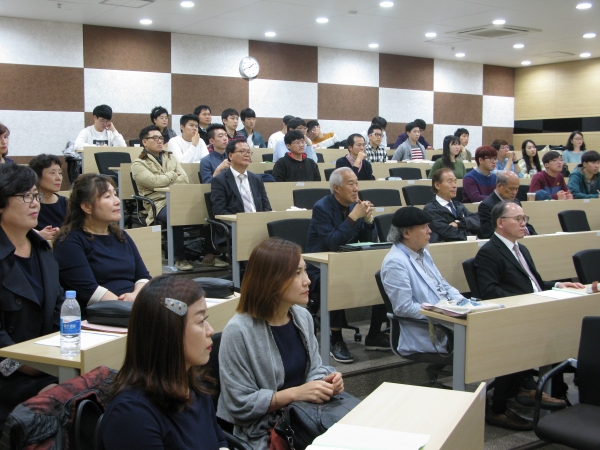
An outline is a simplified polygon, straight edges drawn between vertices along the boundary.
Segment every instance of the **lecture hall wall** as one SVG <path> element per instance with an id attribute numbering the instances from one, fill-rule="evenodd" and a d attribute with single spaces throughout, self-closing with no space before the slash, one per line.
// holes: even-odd
<path id="1" fill-rule="evenodd" d="M 173 114 L 174 130 L 179 131 L 178 118 L 200 104 L 209 104 L 217 121 L 223 108 L 234 107 L 239 111 L 249 105 L 259 117 L 256 128 L 266 137 L 281 128 L 281 118 L 287 114 L 319 120 L 324 131 L 336 131 L 341 138 L 366 129 L 372 117 L 379 115 L 388 119 L 388 139 L 392 144 L 407 122 L 420 117 L 428 123 L 424 136 L 437 148 L 441 148 L 444 136 L 453 133 L 457 127 L 466 127 L 471 133 L 470 150 L 499 137 L 512 141 L 514 119 L 514 69 L 473 63 L 234 39 L 0 17 L 0 118 L 11 130 L 9 154 L 21 163 L 42 152 L 60 154 L 66 143 L 91 121 L 91 112 L 96 105 L 104 103 L 113 107 L 115 127 L 128 139 L 135 138 L 141 129 L 150 123 L 149 112 L 154 106 L 163 105 Z M 255 56 L 262 68 L 257 78 L 249 81 L 241 77 L 238 70 L 240 58 L 247 55 Z"/>

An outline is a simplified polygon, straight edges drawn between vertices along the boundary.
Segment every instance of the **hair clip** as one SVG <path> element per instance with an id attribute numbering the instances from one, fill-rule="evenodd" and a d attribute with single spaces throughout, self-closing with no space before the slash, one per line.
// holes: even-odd
<path id="1" fill-rule="evenodd" d="M 170 298 L 165 298 L 164 306 L 168 308 L 170 310 L 181 316 L 183 316 L 187 313 L 188 305 L 183 302 L 179 300 Z"/>

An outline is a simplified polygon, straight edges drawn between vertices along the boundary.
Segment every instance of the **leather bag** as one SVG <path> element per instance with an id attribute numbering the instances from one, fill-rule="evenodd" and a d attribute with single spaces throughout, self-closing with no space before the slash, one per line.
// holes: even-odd
<path id="1" fill-rule="evenodd" d="M 127 328 L 133 305 L 133 302 L 115 300 L 110 301 L 100 301 L 86 307 L 87 321 L 92 324 L 121 327 Z"/>

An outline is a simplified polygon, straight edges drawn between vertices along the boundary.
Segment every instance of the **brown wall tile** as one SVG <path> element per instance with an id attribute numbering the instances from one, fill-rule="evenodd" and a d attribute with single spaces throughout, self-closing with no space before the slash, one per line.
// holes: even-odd
<path id="1" fill-rule="evenodd" d="M 515 146 L 517 150 L 521 150 L 520 149 L 521 142 L 513 143 L 513 128 L 497 127 L 491 127 L 484 126 L 482 129 L 482 141 L 483 145 L 491 145 L 492 142 L 497 139 L 502 139 L 506 140 L 509 144 Z"/>
<path id="2" fill-rule="evenodd" d="M 433 91 L 434 63 L 434 59 L 385 54 L 379 54 L 379 83 L 380 87 L 389 88 L 420 90 L 424 90 Z"/>
<path id="3" fill-rule="evenodd" d="M 260 65 L 260 71 L 257 79 L 263 79 L 305 82 L 318 82 L 318 48 L 313 46 L 293 45 L 249 40 L 249 55 L 257 59 Z"/>
<path id="4" fill-rule="evenodd" d="M 482 126 L 482 106 L 483 96 L 477 95 L 436 92 L 434 94 L 434 123 L 438 124 L 457 125 L 463 125 Z"/>
<path id="5" fill-rule="evenodd" d="M 57 111 L 84 111 L 84 82 L 83 69 L 77 68 L 5 64 L 0 64 L 1 81 L 0 86 L 1 109 L 10 110 Z"/>
<path id="6" fill-rule="evenodd" d="M 256 131 L 261 132 L 266 144 L 270 136 L 274 133 L 281 130 L 282 124 L 282 120 L 277 118 L 266 118 L 258 117 L 256 123 Z"/>
<path id="7" fill-rule="evenodd" d="M 172 74 L 172 106 L 173 114 L 184 114 L 191 113 L 198 105 L 205 104 L 211 107 L 213 116 L 219 116 L 224 109 L 229 108 L 234 108 L 240 111 L 249 106 L 249 91 L 248 80 L 240 78 L 194 75 Z"/>
<path id="8" fill-rule="evenodd" d="M 388 146 L 393 145 L 396 141 L 399 135 L 405 132 L 406 123 L 400 123 L 388 122 L 386 130 Z M 433 132 L 434 124 L 428 124 L 424 132 L 423 131 L 423 136 L 426 140 L 428 142 L 433 146 Z"/>
<path id="9" fill-rule="evenodd" d="M 515 68 L 487 65 L 483 65 L 483 94 L 486 95 L 514 97 L 515 73 Z"/>
<path id="10" fill-rule="evenodd" d="M 322 120 L 335 120 L 370 121 L 373 117 L 378 115 L 379 105 L 379 99 L 378 88 L 328 84 L 319 83 L 318 88 L 318 117 Z"/>
<path id="11" fill-rule="evenodd" d="M 154 72 L 169 73 L 171 69 L 171 33 L 130 29 L 84 25 L 83 30 L 84 56 L 84 68 Z"/>
<path id="12" fill-rule="evenodd" d="M 149 114 L 113 113 L 112 121 L 118 131 L 124 138 L 128 146 L 129 144 L 129 140 L 134 139 L 138 139 L 140 131 L 147 126 L 151 125 Z M 85 112 L 85 122 L 86 126 L 93 124 L 92 112 Z M 178 131 L 179 127 L 177 124 L 176 131 Z"/>
<path id="13" fill-rule="evenodd" d="M 68 178 L 67 171 L 67 165 L 63 156 L 58 156 L 61 162 L 61 166 L 63 173 L 63 179 L 61 187 L 61 190 L 69 190 L 71 185 Z M 29 156 L 9 156 L 14 160 L 16 164 L 28 164 L 35 155 Z"/>

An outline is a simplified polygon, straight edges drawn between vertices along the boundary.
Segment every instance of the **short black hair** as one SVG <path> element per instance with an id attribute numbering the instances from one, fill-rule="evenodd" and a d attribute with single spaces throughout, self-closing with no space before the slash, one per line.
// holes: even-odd
<path id="1" fill-rule="evenodd" d="M 185 127 L 188 122 L 190 121 L 194 121 L 198 123 L 199 125 L 199 119 L 197 115 L 193 114 L 185 114 L 187 115 L 183 115 L 180 119 L 180 125 Z"/>
<path id="2" fill-rule="evenodd" d="M 557 151 L 549 151 L 543 155 L 542 160 L 542 164 L 546 165 L 544 164 L 551 162 L 551 161 L 561 157 L 561 153 L 560 155 Z"/>
<path id="3" fill-rule="evenodd" d="M 425 130 L 426 128 L 426 123 L 424 120 L 420 119 L 415 119 L 414 122 L 421 130 Z"/>
<path id="4" fill-rule="evenodd" d="M 494 229 L 496 229 L 498 225 L 497 223 L 498 219 L 502 217 L 510 204 L 516 202 L 508 201 L 502 201 L 495 205 L 491 212 L 492 224 L 493 222 Z"/>
<path id="5" fill-rule="evenodd" d="M 589 150 L 585 152 L 584 152 L 581 158 L 581 162 L 583 163 L 600 161 L 600 154 L 597 152 L 593 150 Z"/>
<path id="6" fill-rule="evenodd" d="M 354 146 L 355 140 L 357 138 L 362 138 L 364 141 L 364 137 L 360 134 L 356 133 L 352 134 L 347 138 L 347 144 L 348 148 Z"/>
<path id="7" fill-rule="evenodd" d="M 284 142 L 286 145 L 290 145 L 293 141 L 301 139 L 304 140 L 304 135 L 301 131 L 297 130 L 290 130 L 285 134 L 284 138 Z"/>
<path id="8" fill-rule="evenodd" d="M 308 130 L 310 130 L 315 127 L 320 125 L 318 121 L 316 120 L 309 120 L 306 125 Z"/>
<path id="9" fill-rule="evenodd" d="M 226 147 L 225 152 L 228 158 L 231 153 L 235 152 L 237 144 L 242 143 L 246 143 L 246 141 L 244 140 L 239 139 L 230 140 Z"/>
<path id="10" fill-rule="evenodd" d="M 382 117 L 378 116 L 377 116 L 372 119 L 372 123 L 373 125 L 377 124 L 381 126 L 384 131 L 387 126 L 387 120 Z"/>
<path id="11" fill-rule="evenodd" d="M 373 124 L 368 128 L 367 135 L 371 135 L 375 130 L 379 130 L 383 132 L 383 128 L 379 125 L 377 124 Z"/>
<path id="12" fill-rule="evenodd" d="M 406 133 L 412 132 L 411 131 L 415 128 L 421 128 L 414 122 L 409 122 L 405 127 L 405 129 Z"/>
<path id="13" fill-rule="evenodd" d="M 454 136 L 460 138 L 460 136 L 464 134 L 469 135 L 469 131 L 465 128 L 459 128 L 454 132 Z"/>
<path id="14" fill-rule="evenodd" d="M 233 108 L 228 108 L 224 110 L 221 115 L 222 120 L 226 120 L 229 116 L 238 116 L 239 118 L 239 114 L 237 110 Z"/>
<path id="15" fill-rule="evenodd" d="M 287 122 L 287 127 L 288 131 L 298 128 L 300 126 L 306 126 L 306 124 L 304 120 L 299 117 L 296 117 Z"/>
<path id="16" fill-rule="evenodd" d="M 38 178 L 35 172 L 30 167 L 17 164 L 0 164 L 0 208 L 4 208 L 7 206 L 8 200 L 12 196 L 29 191 L 34 186 L 38 184 Z"/>
<path id="17" fill-rule="evenodd" d="M 152 124 L 159 116 L 163 114 L 167 114 L 167 116 L 169 115 L 168 110 L 165 108 L 161 106 L 157 106 L 152 109 L 152 110 L 150 114 Z"/>
<path id="18" fill-rule="evenodd" d="M 284 116 L 282 120 L 285 125 L 286 123 L 286 126 L 288 122 L 296 116 L 291 115 L 287 115 L 285 116 Z"/>
<path id="19" fill-rule="evenodd" d="M 155 125 L 150 125 L 141 130 L 139 136 L 140 141 L 149 137 L 149 132 L 154 130 L 155 131 L 159 131 L 160 133 L 160 129 Z"/>
<path id="20" fill-rule="evenodd" d="M 197 115 L 198 117 L 203 110 L 207 110 L 212 114 L 211 108 L 209 106 L 205 105 L 200 105 L 194 109 L 193 114 Z"/>
<path id="21" fill-rule="evenodd" d="M 93 116 L 95 116 L 99 118 L 103 118 L 107 120 L 111 120 L 113 112 L 111 107 L 107 105 L 98 105 L 100 106 L 96 106 L 93 110 Z"/>
<path id="22" fill-rule="evenodd" d="M 245 108 L 247 109 L 243 109 L 240 113 L 240 118 L 242 121 L 242 122 L 248 118 L 256 118 L 256 114 L 255 111 L 250 108 Z"/>
<path id="23" fill-rule="evenodd" d="M 57 156 L 49 154 L 39 154 L 30 160 L 29 167 L 34 170 L 39 179 L 42 177 L 43 170 L 50 167 L 55 164 L 62 168 L 61 161 Z"/>
<path id="24" fill-rule="evenodd" d="M 206 132 L 207 130 L 208 137 L 209 139 L 213 139 L 214 138 L 215 130 L 220 129 L 224 131 L 226 131 L 225 125 L 216 123 L 208 126 Z"/>

